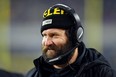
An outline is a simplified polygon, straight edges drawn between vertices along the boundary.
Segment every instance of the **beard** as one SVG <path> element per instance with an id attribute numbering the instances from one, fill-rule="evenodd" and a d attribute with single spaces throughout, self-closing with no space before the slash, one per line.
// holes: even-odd
<path id="1" fill-rule="evenodd" d="M 56 46 L 55 44 L 48 46 L 43 46 L 42 44 L 42 48 L 43 54 L 44 59 L 52 59 L 64 54 L 69 51 L 72 47 L 70 42 L 68 42 L 60 46 Z"/>

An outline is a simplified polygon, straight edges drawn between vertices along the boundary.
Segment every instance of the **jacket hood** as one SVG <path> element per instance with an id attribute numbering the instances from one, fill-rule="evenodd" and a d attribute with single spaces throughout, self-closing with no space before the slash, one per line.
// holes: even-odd
<path id="1" fill-rule="evenodd" d="M 95 66 L 101 65 L 105 65 L 110 67 L 110 65 L 103 55 L 99 52 L 96 50 L 92 48 L 88 48 L 87 50 L 86 48 L 86 52 L 84 58 L 85 56 L 86 61 L 85 65 L 86 63 L 86 70 L 91 68 Z M 88 55 L 89 55 L 89 56 L 88 57 Z"/>

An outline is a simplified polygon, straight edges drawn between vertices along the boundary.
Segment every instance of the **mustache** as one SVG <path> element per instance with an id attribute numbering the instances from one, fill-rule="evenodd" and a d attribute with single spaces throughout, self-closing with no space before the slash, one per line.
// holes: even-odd
<path id="1" fill-rule="evenodd" d="M 42 46 L 42 50 L 43 52 L 47 52 L 47 50 L 57 50 L 59 49 L 55 46 Z"/>

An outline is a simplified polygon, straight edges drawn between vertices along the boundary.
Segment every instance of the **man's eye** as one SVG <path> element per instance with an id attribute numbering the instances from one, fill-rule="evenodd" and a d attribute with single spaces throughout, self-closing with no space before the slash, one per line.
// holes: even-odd
<path id="1" fill-rule="evenodd" d="M 53 37 L 58 37 L 58 34 L 54 34 Z"/>
<path id="2" fill-rule="evenodd" d="M 42 34 L 43 37 L 47 36 L 45 35 L 47 34 Z"/>

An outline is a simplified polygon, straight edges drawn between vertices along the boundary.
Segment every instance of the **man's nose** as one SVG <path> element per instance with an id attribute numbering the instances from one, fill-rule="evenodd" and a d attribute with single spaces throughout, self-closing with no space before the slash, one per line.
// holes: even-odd
<path id="1" fill-rule="evenodd" d="M 49 46 L 53 44 L 52 38 L 46 38 L 45 43 L 46 46 Z"/>

